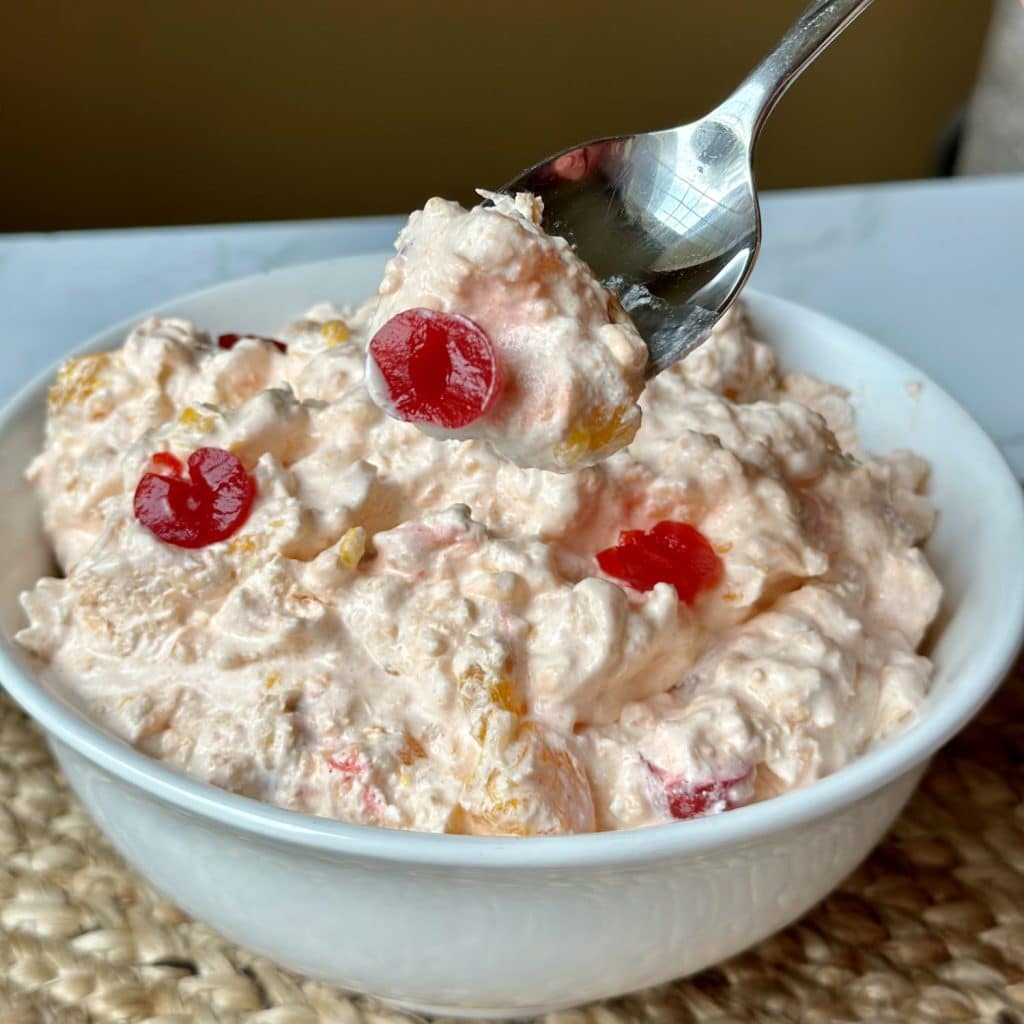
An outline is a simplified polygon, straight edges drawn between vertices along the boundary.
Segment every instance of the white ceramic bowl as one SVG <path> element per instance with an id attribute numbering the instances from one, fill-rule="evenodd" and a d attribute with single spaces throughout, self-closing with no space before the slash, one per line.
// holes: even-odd
<path id="1" fill-rule="evenodd" d="M 403 833 L 345 824 L 276 809 L 190 780 L 143 756 L 92 724 L 35 679 L 33 665 L 11 642 L 23 619 L 17 598 L 50 564 L 33 495 L 21 480 L 26 463 L 39 446 L 49 375 L 26 388 L 0 417 L 0 474 L 5 484 L 5 556 L 0 567 L 0 677 L 11 696 L 39 721 L 75 792 L 124 857 L 173 901 L 235 941 L 302 972 L 414 1008 L 450 1014 L 522 1015 L 614 995 L 695 971 L 752 944 L 800 915 L 836 885 L 874 846 L 909 797 L 931 754 L 965 724 L 997 686 L 1018 648 L 1024 617 L 1024 510 L 1020 486 L 982 430 L 940 389 L 899 358 L 846 327 L 787 302 L 749 293 L 748 306 L 758 332 L 779 350 L 783 363 L 848 385 L 860 411 L 862 436 L 870 448 L 910 447 L 926 456 L 934 467 L 933 494 L 942 514 L 927 551 L 947 587 L 944 612 L 934 638 L 935 681 L 919 720 L 911 729 L 806 790 L 715 817 L 626 832 L 553 838 L 501 839 Z M 155 312 L 189 317 L 213 332 L 242 329 L 270 333 L 319 299 L 358 300 L 375 288 L 384 256 L 373 254 L 269 272 L 171 302 Z M 120 325 L 93 340 L 86 349 L 118 346 L 130 325 Z"/>

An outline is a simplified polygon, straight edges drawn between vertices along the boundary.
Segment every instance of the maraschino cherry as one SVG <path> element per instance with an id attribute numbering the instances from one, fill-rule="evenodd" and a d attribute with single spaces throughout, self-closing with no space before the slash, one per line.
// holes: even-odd
<path id="1" fill-rule="evenodd" d="M 617 545 L 597 552 L 596 561 L 606 574 L 622 581 L 632 588 L 641 591 L 650 591 L 657 583 L 666 582 L 674 585 L 681 603 L 691 604 L 701 592 L 716 585 L 722 577 L 722 563 L 708 541 L 696 528 L 684 522 L 662 521 L 647 531 L 635 530 L 621 531 Z"/>
<path id="2" fill-rule="evenodd" d="M 750 773 L 737 777 L 693 783 L 682 779 L 663 779 L 662 781 L 669 811 L 673 818 L 683 820 L 703 815 L 712 810 L 727 810 L 735 806 L 733 794 L 735 787 L 747 781 Z"/>
<path id="3" fill-rule="evenodd" d="M 163 542 L 185 548 L 200 548 L 226 539 L 244 524 L 250 512 L 256 493 L 256 483 L 235 455 L 223 449 L 204 447 L 192 453 L 187 460 L 187 478 L 183 474 L 182 464 L 173 454 L 165 452 L 156 453 L 151 460 L 155 471 L 144 473 L 134 493 L 133 507 L 136 519 Z"/>
<path id="4" fill-rule="evenodd" d="M 383 379 L 396 417 L 407 421 L 455 430 L 465 427 L 484 416 L 493 406 L 503 386 L 503 373 L 494 344 L 484 329 L 468 317 L 415 307 L 399 313 L 386 322 L 375 334 L 369 345 L 369 353 Z"/>

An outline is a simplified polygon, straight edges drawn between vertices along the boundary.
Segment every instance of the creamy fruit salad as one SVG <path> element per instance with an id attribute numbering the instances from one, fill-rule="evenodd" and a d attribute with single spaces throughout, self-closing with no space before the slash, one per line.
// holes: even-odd
<path id="1" fill-rule="evenodd" d="M 840 387 L 781 370 L 737 309 L 699 350 L 643 387 L 645 347 L 618 303 L 564 243 L 540 230 L 538 200 L 523 194 L 469 210 L 435 198 L 402 231 L 378 293 L 357 309 L 318 305 L 270 338 L 240 333 L 212 337 L 185 320 L 147 319 L 116 350 L 68 360 L 51 389 L 45 446 L 28 470 L 64 577 L 42 579 L 22 599 L 29 622 L 17 639 L 40 660 L 42 676 L 115 734 L 193 777 L 282 807 L 364 824 L 450 833 L 538 835 L 632 828 L 718 812 L 814 782 L 912 721 L 929 684 L 930 663 L 916 652 L 939 604 L 940 586 L 919 548 L 934 523 L 923 460 L 905 451 L 875 456 L 858 450 L 853 411 Z"/>

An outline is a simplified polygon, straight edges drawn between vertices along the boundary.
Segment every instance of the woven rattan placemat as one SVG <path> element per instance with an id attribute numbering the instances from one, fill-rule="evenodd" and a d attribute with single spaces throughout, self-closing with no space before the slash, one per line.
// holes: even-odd
<path id="1" fill-rule="evenodd" d="M 1024 1024 L 1024 667 L 1023 663 L 982 715 L 936 759 L 919 791 L 885 842 L 851 879 L 803 920 L 743 956 L 673 985 L 549 1018 L 550 1024 L 623 1024 L 627 1022 L 914 1022 L 975 1021 L 990 1024 Z M 396 1022 L 411 1018 L 328 986 L 304 980 L 228 943 L 163 900 L 121 862 L 68 791 L 36 729 L 4 697 L 0 700 L 0 1024 L 91 1024 L 95 1022 L 305 1024 Z"/>

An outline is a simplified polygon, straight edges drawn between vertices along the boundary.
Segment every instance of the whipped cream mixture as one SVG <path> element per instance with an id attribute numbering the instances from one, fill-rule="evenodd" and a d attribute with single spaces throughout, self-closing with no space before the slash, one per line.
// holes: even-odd
<path id="1" fill-rule="evenodd" d="M 923 460 L 903 451 L 875 457 L 857 450 L 853 412 L 840 387 L 783 372 L 738 311 L 726 317 L 704 347 L 642 388 L 643 344 L 615 301 L 561 241 L 544 236 L 530 196 L 470 211 L 433 199 L 404 230 L 378 295 L 357 309 L 316 306 L 276 336 L 286 349 L 252 337 L 224 349 L 184 320 L 147 320 L 117 350 L 67 361 L 52 389 L 45 447 L 29 469 L 64 577 L 42 580 L 22 598 L 29 622 L 18 640 L 41 660 L 43 677 L 116 735 L 196 778 L 283 807 L 358 823 L 441 832 L 534 835 L 627 828 L 711 813 L 801 787 L 835 770 L 912 720 L 929 684 L 930 664 L 916 652 L 937 608 L 941 588 L 918 547 L 934 522 Z M 467 316 L 487 331 L 506 366 L 507 386 L 487 415 L 454 437 L 393 418 L 367 359 L 368 341 L 389 317 L 414 306 Z M 163 542 L 137 518 L 132 496 L 159 452 L 182 461 L 202 447 L 234 453 L 256 483 L 253 509 L 229 539 L 191 549 Z M 688 604 L 667 581 L 641 591 L 601 571 L 595 558 L 626 530 L 646 530 L 663 521 L 691 524 L 712 545 L 720 574 Z"/>

